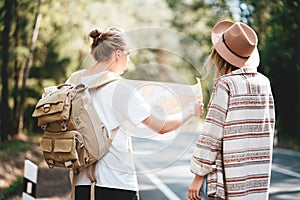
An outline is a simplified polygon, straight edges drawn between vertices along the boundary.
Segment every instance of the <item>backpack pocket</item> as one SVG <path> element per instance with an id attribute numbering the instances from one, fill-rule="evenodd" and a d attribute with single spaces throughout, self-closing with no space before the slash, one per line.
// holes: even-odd
<path id="1" fill-rule="evenodd" d="M 44 125 L 50 123 L 57 121 L 62 121 L 67 120 L 69 119 L 71 106 L 72 92 L 71 93 L 72 88 L 68 89 L 70 90 L 65 89 L 65 90 L 61 89 L 56 91 L 52 94 L 41 99 L 36 106 L 32 116 L 38 118 L 38 126 Z"/>
<path id="2" fill-rule="evenodd" d="M 81 167 L 84 163 L 79 159 L 79 154 L 83 154 L 79 152 L 84 146 L 84 142 L 82 137 L 80 133 L 76 131 L 67 131 L 65 132 L 61 132 L 55 133 L 45 132 L 41 140 L 40 145 L 40 149 L 43 153 L 46 162 L 50 168 L 59 167 L 74 169 Z"/>

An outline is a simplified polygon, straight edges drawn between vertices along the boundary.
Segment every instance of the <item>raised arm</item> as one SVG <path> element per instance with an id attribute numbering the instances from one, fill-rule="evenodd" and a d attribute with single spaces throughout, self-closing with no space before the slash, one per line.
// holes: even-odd
<path id="1" fill-rule="evenodd" d="M 161 117 L 156 114 L 152 114 L 142 122 L 145 125 L 149 128 L 160 134 L 163 134 L 177 129 L 178 128 L 187 121 L 194 116 L 199 116 L 203 114 L 203 103 L 201 102 L 197 102 L 193 104 L 192 104 L 186 108 L 186 109 L 181 112 L 175 114 L 169 115 L 164 118 Z"/>

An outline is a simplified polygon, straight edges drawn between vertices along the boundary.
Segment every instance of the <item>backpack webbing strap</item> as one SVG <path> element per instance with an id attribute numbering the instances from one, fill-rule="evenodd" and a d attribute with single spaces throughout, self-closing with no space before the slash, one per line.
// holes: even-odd
<path id="1" fill-rule="evenodd" d="M 96 167 L 96 163 L 93 163 L 92 165 L 86 168 L 86 173 L 88 177 L 91 181 L 90 196 L 90 200 L 95 200 L 95 186 L 97 181 L 96 180 L 95 175 Z M 71 199 L 74 200 L 75 200 L 75 187 L 77 179 L 78 174 L 76 175 L 73 171 L 72 173 L 72 186 Z"/>
<path id="2" fill-rule="evenodd" d="M 120 128 L 121 127 L 118 127 L 114 129 L 111 131 L 111 134 L 110 139 L 113 140 L 117 133 Z"/>
<path id="3" fill-rule="evenodd" d="M 95 174 L 96 168 L 96 163 L 93 163 L 92 165 L 86 168 L 86 173 L 88 177 L 91 181 L 90 194 L 90 200 L 95 200 L 95 186 L 97 181 L 96 180 Z M 76 174 L 73 172 L 71 173 L 72 179 L 72 186 L 71 199 L 74 200 L 75 200 L 75 187 L 77 179 L 78 174 Z"/>
<path id="4" fill-rule="evenodd" d="M 92 164 L 92 166 L 86 168 L 86 173 L 88 177 L 91 181 L 90 196 L 90 200 L 94 200 L 95 198 L 95 188 L 96 180 L 95 175 L 96 167 L 96 163 Z M 91 167 L 91 171 L 90 169 Z"/>
<path id="5" fill-rule="evenodd" d="M 75 179 L 77 179 L 77 175 L 76 175 L 73 173 L 75 172 L 71 173 L 72 177 L 72 186 L 71 199 L 74 200 L 75 200 L 75 185 L 77 180 Z"/>
<path id="6" fill-rule="evenodd" d="M 118 74 L 113 72 L 107 71 L 105 71 L 101 73 L 102 74 L 90 83 L 88 85 L 89 88 L 97 88 L 102 87 L 107 84 L 113 81 L 121 79 L 121 76 Z M 76 72 L 75 72 L 70 76 L 69 81 L 70 83 L 77 84 L 81 83 L 81 79 L 82 75 L 83 74 L 85 70 L 81 70 Z"/>

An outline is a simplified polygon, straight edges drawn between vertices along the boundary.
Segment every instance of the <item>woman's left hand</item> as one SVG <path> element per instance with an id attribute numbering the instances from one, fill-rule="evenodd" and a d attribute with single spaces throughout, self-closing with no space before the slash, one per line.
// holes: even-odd
<path id="1" fill-rule="evenodd" d="M 201 200 L 200 191 L 200 189 L 202 186 L 204 178 L 203 176 L 195 175 L 195 176 L 189 188 L 188 189 L 188 196 L 189 200 Z"/>

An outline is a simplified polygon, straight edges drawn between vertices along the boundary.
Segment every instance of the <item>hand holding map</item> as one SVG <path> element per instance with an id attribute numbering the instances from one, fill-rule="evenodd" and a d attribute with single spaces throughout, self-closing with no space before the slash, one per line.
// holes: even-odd
<path id="1" fill-rule="evenodd" d="M 199 78 L 196 78 L 197 82 L 196 84 L 192 85 L 173 83 L 150 81 L 134 80 L 122 79 L 123 83 L 119 85 L 126 85 L 129 87 L 131 87 L 133 92 L 138 92 L 145 100 L 151 108 L 151 112 L 163 118 L 168 115 L 169 115 L 181 112 L 190 106 L 194 113 L 194 116 L 198 116 L 202 114 L 203 108 L 203 104 L 199 105 L 199 101 L 203 99 L 201 83 Z M 125 129 L 130 134 L 138 134 L 135 136 L 148 138 L 151 137 L 165 137 L 163 136 L 159 136 L 152 130 L 142 125 L 138 126 L 129 123 L 123 124 L 123 130 Z M 130 93 L 128 96 L 128 102 L 130 99 Z M 176 132 L 181 131 L 178 129 Z"/>

